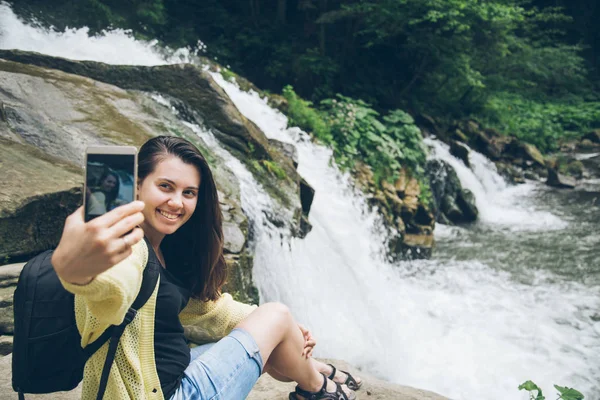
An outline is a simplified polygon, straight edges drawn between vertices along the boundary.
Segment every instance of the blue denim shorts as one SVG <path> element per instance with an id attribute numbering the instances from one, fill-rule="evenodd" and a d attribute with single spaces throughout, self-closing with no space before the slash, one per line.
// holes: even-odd
<path id="1" fill-rule="evenodd" d="M 258 346 L 253 338 L 247 331 L 236 328 L 227 336 L 215 343 L 199 346 L 191 349 L 191 359 L 190 364 L 185 371 L 180 385 L 170 400 L 238 400 L 246 398 L 262 373 L 263 363 Z"/>

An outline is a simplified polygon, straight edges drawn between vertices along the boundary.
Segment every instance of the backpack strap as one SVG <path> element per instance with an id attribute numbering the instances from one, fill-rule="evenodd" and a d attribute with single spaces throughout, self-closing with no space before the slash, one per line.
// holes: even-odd
<path id="1" fill-rule="evenodd" d="M 138 294 L 132 305 L 127 312 L 123 321 L 120 325 L 113 325 L 106 329 L 101 336 L 92 343 L 87 346 L 83 350 L 87 358 L 91 356 L 110 339 L 108 352 L 105 361 L 97 394 L 97 400 L 101 400 L 103 398 L 109 375 L 120 339 L 125 329 L 133 320 L 137 314 L 137 312 L 148 300 L 152 296 L 158 280 L 160 266 L 157 261 L 157 258 L 148 240 L 144 238 L 148 247 L 148 261 L 143 273 L 142 283 Z"/>

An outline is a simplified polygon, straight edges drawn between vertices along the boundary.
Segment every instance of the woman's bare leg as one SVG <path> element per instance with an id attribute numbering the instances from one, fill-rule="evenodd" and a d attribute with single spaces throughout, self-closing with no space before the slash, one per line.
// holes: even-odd
<path id="1" fill-rule="evenodd" d="M 304 345 L 304 338 L 286 305 L 278 303 L 266 303 L 255 310 L 236 327 L 248 331 L 256 341 L 264 363 L 269 365 L 282 375 L 298 383 L 299 388 L 313 392 L 319 391 L 323 384 L 323 377 L 313 365 L 313 360 L 302 356 Z M 335 392 L 335 384 L 328 380 L 327 391 Z"/>
<path id="2" fill-rule="evenodd" d="M 293 380 L 283 375 L 278 371 L 274 369 L 271 365 L 267 363 L 264 368 L 264 372 L 269 374 L 275 379 L 282 382 L 289 382 Z M 318 371 L 326 376 L 330 376 L 333 371 L 329 365 L 315 359 L 311 358 L 313 363 L 313 367 Z M 334 377 L 333 381 L 342 384 L 346 381 L 347 375 L 342 372 L 338 368 Z M 355 376 L 354 377 L 356 381 L 359 386 L 362 381 L 359 377 Z M 345 388 L 344 384 L 342 388 Z"/>

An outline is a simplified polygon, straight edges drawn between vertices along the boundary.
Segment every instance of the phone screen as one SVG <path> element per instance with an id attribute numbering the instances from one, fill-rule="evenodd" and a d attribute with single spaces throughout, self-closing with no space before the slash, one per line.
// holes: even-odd
<path id="1" fill-rule="evenodd" d="M 85 222 L 89 221 L 108 212 L 117 207 L 133 201 L 135 193 L 135 154 L 91 154 L 87 153 L 86 175 L 85 206 Z"/>

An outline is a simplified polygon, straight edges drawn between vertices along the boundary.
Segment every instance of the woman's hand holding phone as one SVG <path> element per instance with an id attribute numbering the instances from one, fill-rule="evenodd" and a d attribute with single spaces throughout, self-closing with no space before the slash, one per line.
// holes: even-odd
<path id="1" fill-rule="evenodd" d="M 89 283 L 99 274 L 109 269 L 129 256 L 132 252 L 131 247 L 143 238 L 143 230 L 136 227 L 144 221 L 143 211 L 144 203 L 140 201 L 134 201 L 113 210 L 86 223 L 84 219 L 84 210 L 82 206 L 67 218 L 59 244 L 52 256 L 52 265 L 59 276 L 64 280 L 70 283 L 82 285 Z"/>

